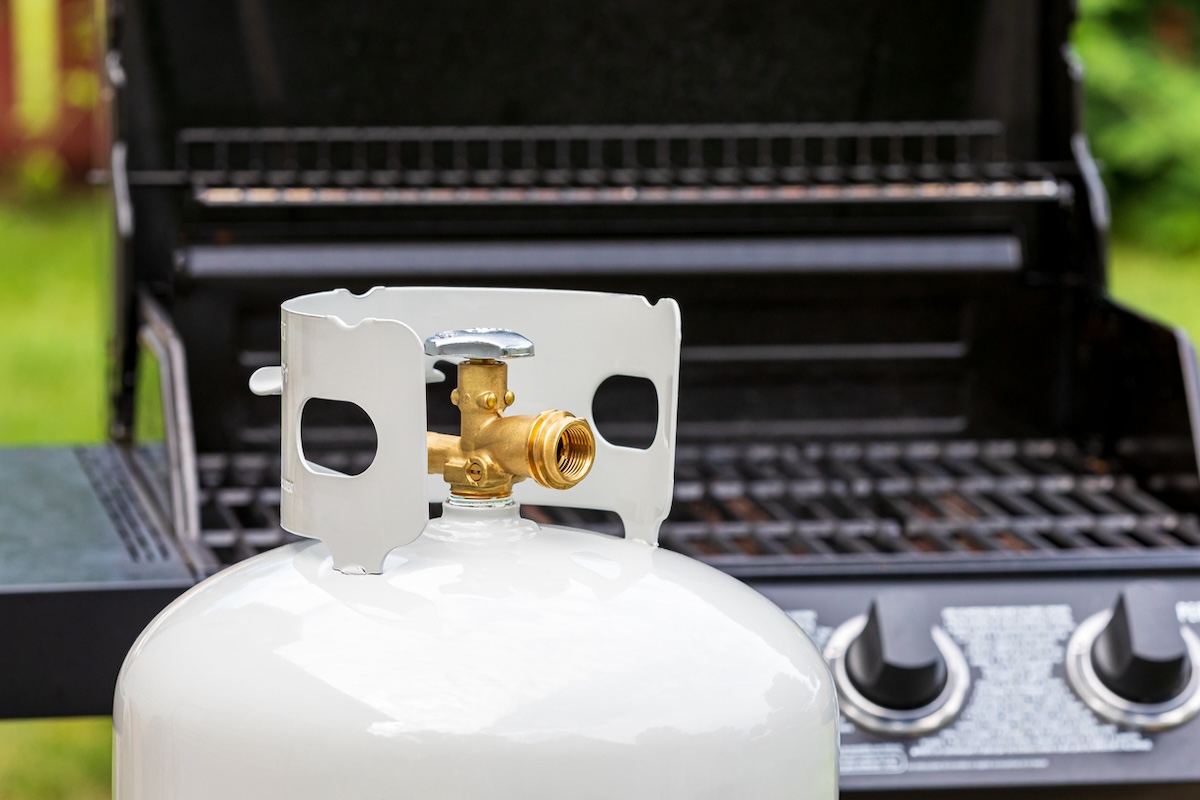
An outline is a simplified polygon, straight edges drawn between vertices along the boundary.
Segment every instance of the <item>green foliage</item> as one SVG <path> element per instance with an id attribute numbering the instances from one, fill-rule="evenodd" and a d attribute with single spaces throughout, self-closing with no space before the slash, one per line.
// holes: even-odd
<path id="1" fill-rule="evenodd" d="M 57 152 L 50 148 L 37 148 L 20 159 L 15 175 L 14 186 L 19 196 L 35 201 L 52 198 L 63 190 L 67 167 L 65 161 Z"/>
<path id="2" fill-rule="evenodd" d="M 1180 252 L 1200 250 L 1200 10 L 1200 0 L 1165 2 L 1153 0 L 1082 0 L 1080 20 L 1074 32 L 1074 44 L 1086 67 L 1086 126 L 1113 202 L 1115 232 L 1122 238 L 1162 250 Z"/>

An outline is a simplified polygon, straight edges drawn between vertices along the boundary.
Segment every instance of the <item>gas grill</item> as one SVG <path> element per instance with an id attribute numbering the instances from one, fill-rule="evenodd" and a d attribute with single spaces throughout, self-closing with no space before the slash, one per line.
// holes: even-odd
<path id="1" fill-rule="evenodd" d="M 1115 303 L 1105 295 L 1106 198 L 1078 123 L 1078 70 L 1064 50 L 1073 12 L 1070 2 L 889 2 L 601 3 L 559 8 L 522 0 L 497 7 L 342 4 L 300 9 L 272 0 L 227 0 L 189 7 L 152 0 L 110 3 L 106 72 L 115 127 L 110 172 L 118 243 L 110 443 L 100 447 L 0 453 L 0 506 L 24 534 L 3 567 L 3 631 L 17 647 L 0 712 L 10 716 L 106 713 L 117 666 L 136 633 L 171 597 L 220 568 L 293 539 L 279 528 L 279 407 L 245 391 L 252 370 L 278 362 L 279 302 L 312 290 L 389 284 L 534 286 L 630 292 L 679 300 L 684 322 L 675 500 L 661 543 L 738 576 L 782 606 L 824 651 L 844 683 L 850 639 L 887 626 L 886 607 L 935 625 L 951 677 L 929 712 L 844 701 L 842 785 L 847 794 L 922 791 L 939 797 L 984 796 L 1018 786 L 1029 797 L 1191 797 L 1200 786 L 1200 719 L 1172 727 L 1106 716 L 1076 676 L 1075 635 L 1111 608 L 1193 630 L 1200 624 L 1200 472 L 1197 467 L 1196 360 L 1186 337 Z M 375 431 L 354 409 L 314 403 L 303 432 L 308 459 L 353 475 L 371 464 Z M 592 415 L 599 433 L 618 445 L 647 445 L 656 426 L 654 398 L 637 380 L 616 375 L 597 392 Z M 528 517 L 616 534 L 619 520 L 598 511 L 525 507 Z M 430 428 L 453 426 L 448 382 L 429 386 Z M 1144 593 L 1126 588 L 1143 577 L 1162 581 Z"/>

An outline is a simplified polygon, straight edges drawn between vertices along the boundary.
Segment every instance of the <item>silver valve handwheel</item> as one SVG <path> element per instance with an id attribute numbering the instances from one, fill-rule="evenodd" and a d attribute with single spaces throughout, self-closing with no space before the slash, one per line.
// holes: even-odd
<path id="1" fill-rule="evenodd" d="M 424 353 L 429 356 L 446 356 L 473 359 L 504 359 L 534 356 L 534 345 L 529 339 L 511 330 L 495 328 L 473 328 L 467 329 L 443 331 L 427 338 L 424 343 Z"/>

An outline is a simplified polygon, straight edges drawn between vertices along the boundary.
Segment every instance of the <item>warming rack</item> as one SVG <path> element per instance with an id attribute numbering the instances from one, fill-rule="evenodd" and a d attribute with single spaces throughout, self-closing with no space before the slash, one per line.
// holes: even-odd
<path id="1" fill-rule="evenodd" d="M 497 204 L 648 204 L 978 201 L 1058 201 L 1070 197 L 1071 186 L 1061 178 L 1073 171 L 1072 165 L 1014 161 L 1010 158 L 1004 126 L 996 120 L 942 122 L 492 127 L 189 128 L 177 134 L 174 169 L 131 171 L 127 177 L 131 185 L 186 186 L 195 201 L 210 206 Z"/>

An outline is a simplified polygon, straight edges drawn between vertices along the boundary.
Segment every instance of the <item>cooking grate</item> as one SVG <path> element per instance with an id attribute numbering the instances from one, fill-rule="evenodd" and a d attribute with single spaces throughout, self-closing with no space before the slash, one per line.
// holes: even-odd
<path id="1" fill-rule="evenodd" d="M 1200 553 L 1200 522 L 1195 515 L 1179 513 L 1143 489 L 1112 462 L 1086 454 L 1069 442 L 1044 440 L 834 443 L 686 444 L 679 446 L 673 511 L 662 529 L 662 544 L 741 576 L 785 575 L 800 572 L 875 572 L 974 571 L 1177 566 L 1184 552 Z M 278 458 L 264 453 L 207 454 L 199 457 L 202 538 L 226 563 L 294 539 L 279 529 Z M 589 510 L 525 507 L 523 513 L 541 522 L 571 525 L 614 534 L 621 529 L 614 514 Z M 322 453 L 321 463 L 334 469 L 361 467 L 370 461 L 367 453 Z"/>

